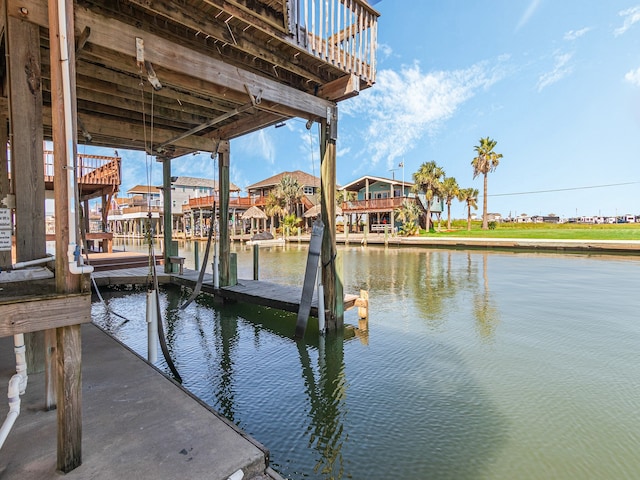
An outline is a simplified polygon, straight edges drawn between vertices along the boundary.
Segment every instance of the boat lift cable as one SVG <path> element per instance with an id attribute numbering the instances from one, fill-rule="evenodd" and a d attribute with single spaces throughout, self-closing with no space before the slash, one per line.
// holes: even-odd
<path id="1" fill-rule="evenodd" d="M 208 259 L 213 236 L 214 227 L 213 222 L 213 218 L 215 215 L 215 209 L 216 205 L 214 200 L 213 204 L 212 221 L 209 229 L 206 247 L 203 261 L 196 284 L 190 296 L 179 308 L 179 310 L 183 310 L 187 308 L 199 294 L 202 286 L 206 267 L 208 263 Z"/>
<path id="2" fill-rule="evenodd" d="M 156 261 L 152 243 L 150 243 L 150 252 L 151 264 L 153 283 L 153 287 L 155 291 L 155 297 L 157 316 L 156 316 L 158 332 L 158 336 L 162 352 L 166 362 L 169 368 L 178 382 L 182 384 L 182 379 L 173 362 L 169 353 L 164 332 L 164 329 L 160 313 L 161 311 L 160 304 L 160 300 L 158 292 L 158 281 L 156 269 Z"/>
<path id="3" fill-rule="evenodd" d="M 213 236 L 216 212 L 215 191 L 214 194 L 214 198 L 212 206 L 212 214 L 203 263 L 202 264 L 196 284 L 190 296 L 179 308 L 179 310 L 184 310 L 193 302 L 200 292 L 202 285 L 210 251 L 210 248 Z M 219 144 L 218 142 L 212 156 L 216 160 L 218 155 Z M 215 179 L 215 160 L 214 161 L 214 181 Z M 213 274 L 214 278 L 216 274 L 214 270 Z"/>
<path id="4" fill-rule="evenodd" d="M 147 203 L 148 207 L 148 219 L 147 232 L 149 247 L 149 254 L 150 272 L 156 305 L 156 320 L 158 336 L 159 341 L 164 358 L 169 368 L 178 382 L 182 384 L 182 379 L 174 364 L 168 349 L 164 332 L 164 328 L 160 312 L 161 312 L 159 294 L 158 278 L 157 277 L 155 253 L 153 247 L 153 238 L 151 230 L 151 216 L 152 216 L 150 199 L 151 183 L 151 166 L 152 162 L 149 161 L 153 146 L 153 121 L 154 115 L 153 110 L 154 100 L 153 89 L 151 93 L 150 138 L 151 137 L 150 145 L 147 145 L 147 136 L 144 95 L 144 80 L 141 73 L 140 78 L 142 113 L 145 149 L 147 150 L 146 161 L 148 195 L 149 199 Z"/>

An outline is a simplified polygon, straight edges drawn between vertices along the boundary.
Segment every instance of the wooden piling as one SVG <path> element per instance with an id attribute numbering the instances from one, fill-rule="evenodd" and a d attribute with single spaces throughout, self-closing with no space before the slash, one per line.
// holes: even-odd
<path id="1" fill-rule="evenodd" d="M 259 245 L 254 243 L 253 248 L 253 280 L 257 281 L 258 279 L 259 281 Z"/>

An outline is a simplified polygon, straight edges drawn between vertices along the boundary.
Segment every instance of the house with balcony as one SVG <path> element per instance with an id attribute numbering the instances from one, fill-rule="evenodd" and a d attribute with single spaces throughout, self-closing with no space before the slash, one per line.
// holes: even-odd
<path id="1" fill-rule="evenodd" d="M 389 227 L 397 230 L 402 224 L 396 220 L 395 212 L 402 207 L 404 201 L 415 203 L 422 213 L 420 220 L 421 226 L 426 226 L 426 200 L 423 195 L 414 193 L 414 184 L 406 181 L 366 175 L 342 187 L 344 201 L 342 206 L 345 228 L 352 232 L 359 232 L 366 228 L 368 232 L 375 233 L 383 232 Z M 431 206 L 431 213 L 438 216 L 443 210 L 443 202 L 436 199 Z"/>
<path id="2" fill-rule="evenodd" d="M 218 181 L 212 179 L 183 176 L 171 178 L 171 199 L 172 229 L 176 232 L 182 232 L 186 237 L 199 236 L 206 236 L 206 227 L 210 224 L 213 213 L 214 203 L 218 212 L 220 204 L 219 187 Z M 230 206 L 240 196 L 241 188 L 230 182 L 229 187 L 230 196 L 229 200 Z"/>
<path id="3" fill-rule="evenodd" d="M 295 213 L 298 217 L 302 218 L 305 212 L 315 206 L 319 202 L 320 182 L 320 178 L 299 170 L 289 172 L 285 171 L 251 185 L 246 188 L 249 197 L 255 205 L 263 209 L 265 208 L 269 194 L 274 191 L 281 182 L 284 177 L 290 177 L 298 182 L 302 189 L 302 196 L 300 202 L 295 205 Z"/>

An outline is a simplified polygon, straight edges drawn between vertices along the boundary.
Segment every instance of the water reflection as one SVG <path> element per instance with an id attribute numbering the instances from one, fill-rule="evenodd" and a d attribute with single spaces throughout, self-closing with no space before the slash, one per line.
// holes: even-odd
<path id="1" fill-rule="evenodd" d="M 311 421 L 307 428 L 308 445 L 318 453 L 314 472 L 320 474 L 322 478 L 331 479 L 350 478 L 345 473 L 342 451 L 343 444 L 349 437 L 343 436 L 344 430 L 343 420 L 347 413 L 344 404 L 347 389 L 347 385 L 344 372 L 344 362 L 343 339 L 335 334 L 330 334 L 319 339 L 317 379 L 310 357 L 307 346 L 301 342 L 297 342 L 305 388 L 305 392 L 309 402 L 309 416 Z"/>
<path id="2" fill-rule="evenodd" d="M 296 315 L 248 305 L 215 305 L 203 296 L 177 316 L 180 291 L 163 291 L 162 302 L 169 306 L 165 319 L 177 365 L 188 389 L 271 449 L 272 466 L 286 478 L 314 480 L 412 478 L 490 479 L 513 478 L 586 478 L 631 478 L 640 467 L 636 454 L 640 421 L 636 414 L 637 345 L 640 332 L 633 320 L 640 281 L 638 261 L 620 260 L 596 261 L 587 258 L 417 249 L 363 249 L 357 246 L 344 248 L 345 292 L 369 291 L 371 306 L 368 326 L 359 322 L 356 309 L 347 312 L 345 321 L 358 328 L 346 329 L 347 338 L 318 336 L 316 319 L 311 320 L 304 342 L 293 342 Z M 144 293 L 108 300 L 116 312 L 126 311 L 131 322 L 104 320 L 106 327 L 144 356 L 146 323 L 134 300 L 144 305 Z M 300 283 L 307 250 L 292 248 L 261 252 L 261 276 L 291 284 Z M 251 252 L 238 251 L 239 269 L 251 272 Z M 95 318 L 101 318 L 102 306 L 95 304 Z"/>
<path id="3" fill-rule="evenodd" d="M 489 288 L 489 282 L 487 268 L 489 254 L 485 252 L 482 256 L 482 269 L 483 275 L 482 290 L 474 295 L 474 306 L 473 310 L 476 321 L 476 330 L 481 339 L 488 342 L 492 341 L 495 336 L 496 329 L 499 323 L 499 311 L 491 296 Z"/>

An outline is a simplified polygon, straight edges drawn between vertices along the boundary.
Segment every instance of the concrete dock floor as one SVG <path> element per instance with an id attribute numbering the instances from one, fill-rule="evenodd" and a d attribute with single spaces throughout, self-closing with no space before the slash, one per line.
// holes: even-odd
<path id="1" fill-rule="evenodd" d="M 56 471 L 57 433 L 56 411 L 44 411 L 44 373 L 29 375 L 27 391 L 22 397 L 21 413 L 0 452 L 0 479 L 49 479 L 53 478 L 78 479 L 204 479 L 225 480 L 241 468 L 245 479 L 279 478 L 267 466 L 268 454 L 265 449 L 118 342 L 92 324 L 82 326 L 82 380 L 83 384 L 82 465 L 66 475 Z M 5 391 L 9 379 L 15 372 L 12 337 L 0 338 L 0 423 L 4 421 L 8 408 Z"/>

